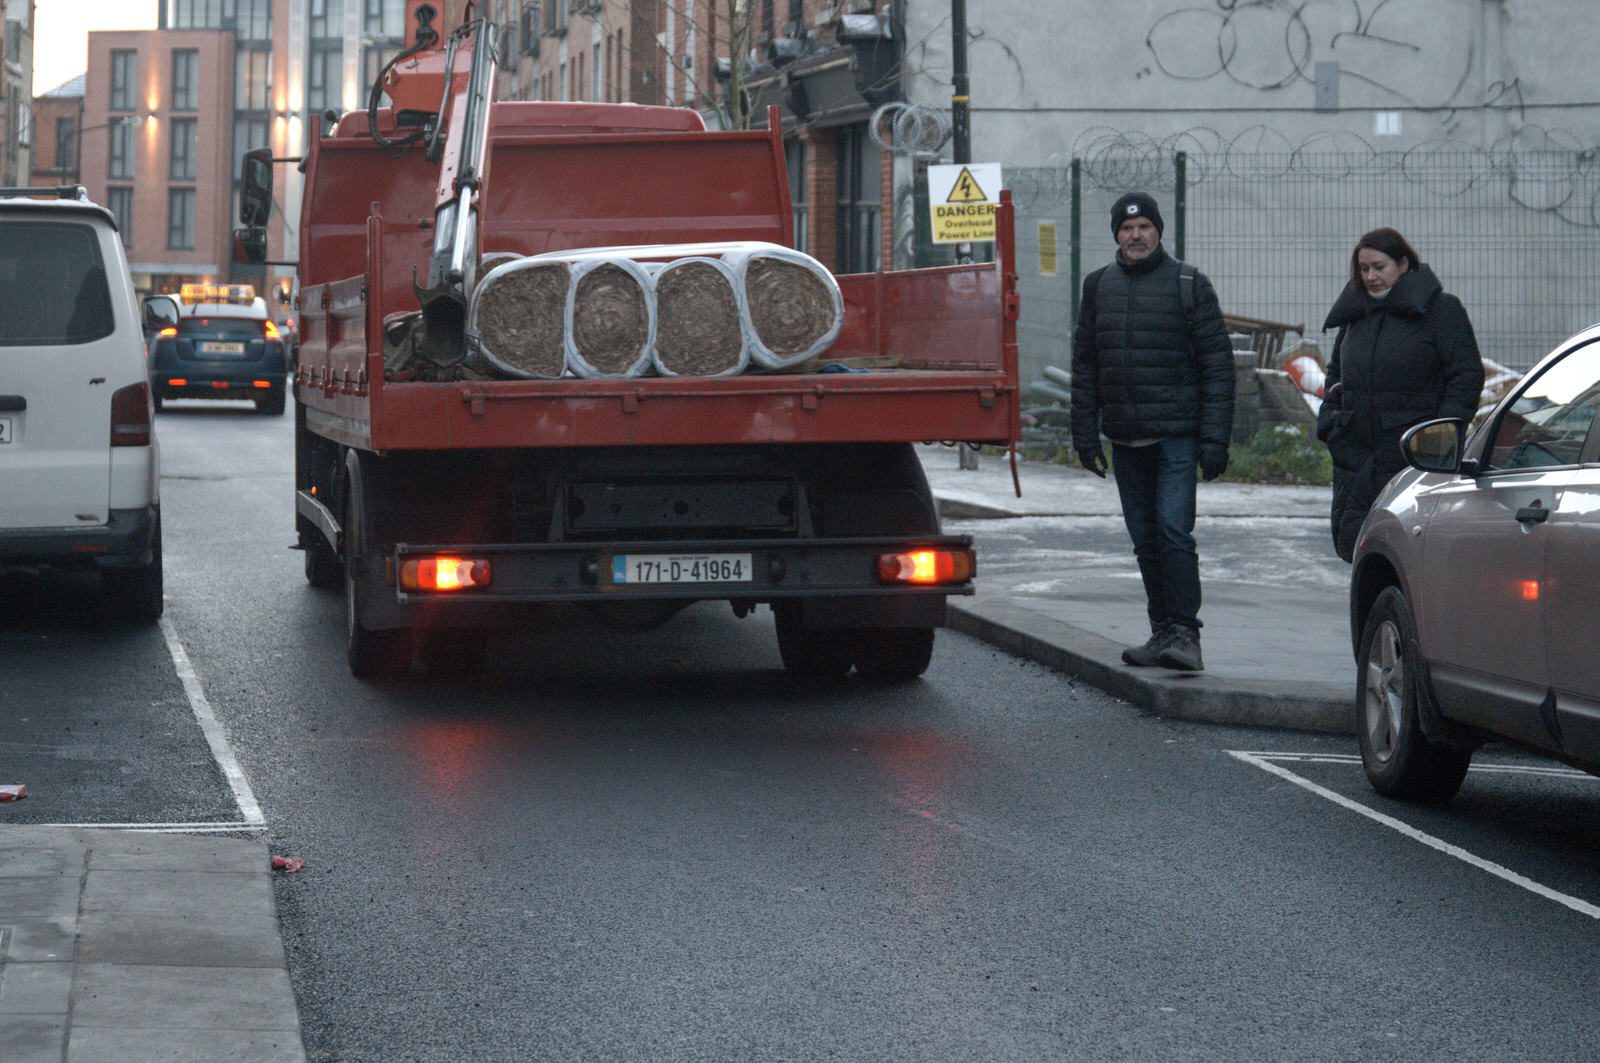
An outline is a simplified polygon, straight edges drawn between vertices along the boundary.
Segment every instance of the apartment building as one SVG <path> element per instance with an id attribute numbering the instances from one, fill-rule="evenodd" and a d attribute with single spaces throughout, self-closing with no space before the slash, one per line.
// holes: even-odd
<path id="1" fill-rule="evenodd" d="M 35 0 L 0 0 L 0 12 L 5 16 L 0 22 L 0 186 L 25 185 L 32 166 L 32 124 L 31 106 L 33 71 L 33 43 L 36 5 Z"/>

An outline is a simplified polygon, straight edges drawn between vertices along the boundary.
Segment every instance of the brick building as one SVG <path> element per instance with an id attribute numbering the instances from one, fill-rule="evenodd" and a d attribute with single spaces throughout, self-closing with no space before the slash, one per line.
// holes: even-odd
<path id="1" fill-rule="evenodd" d="M 33 132 L 32 161 L 29 184 L 35 186 L 81 183 L 79 132 L 83 125 L 84 90 L 86 78 L 81 75 L 33 99 Z"/>
<path id="2" fill-rule="evenodd" d="M 0 0 L 0 73 L 0 186 L 16 186 L 25 184 L 32 165 L 32 123 L 31 106 L 33 71 L 33 42 L 36 5 L 35 0 Z"/>

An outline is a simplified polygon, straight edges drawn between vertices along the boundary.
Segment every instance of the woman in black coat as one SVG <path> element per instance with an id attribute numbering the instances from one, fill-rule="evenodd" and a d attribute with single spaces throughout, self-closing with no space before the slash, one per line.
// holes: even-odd
<path id="1" fill-rule="evenodd" d="M 1398 443 L 1405 430 L 1422 421 L 1443 417 L 1474 418 L 1485 378 L 1472 326 L 1459 299 L 1443 290 L 1439 281 L 1397 230 L 1381 228 L 1361 236 L 1351 257 L 1349 281 L 1328 315 L 1323 329 L 1339 328 L 1325 383 L 1325 401 L 1318 418 L 1317 437 L 1328 445 L 1334 468 L 1332 534 L 1339 557 L 1351 561 L 1359 529 L 1368 511 L 1389 478 L 1407 466 Z"/>

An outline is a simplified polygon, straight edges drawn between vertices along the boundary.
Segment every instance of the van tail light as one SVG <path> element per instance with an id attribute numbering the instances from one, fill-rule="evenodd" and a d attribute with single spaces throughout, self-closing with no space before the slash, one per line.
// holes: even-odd
<path id="1" fill-rule="evenodd" d="M 446 556 L 407 558 L 400 567 L 400 585 L 404 590 L 449 592 L 488 587 L 492 582 L 491 568 L 489 560 Z"/>
<path id="2" fill-rule="evenodd" d="M 267 339 L 280 339 L 280 332 L 275 323 L 269 320 L 264 322 L 264 333 Z"/>
<path id="3" fill-rule="evenodd" d="M 881 554 L 878 559 L 877 574 L 880 582 L 890 584 L 899 583 L 924 585 L 968 582 L 974 577 L 976 565 L 974 552 L 969 548 L 932 548 Z"/>
<path id="4" fill-rule="evenodd" d="M 110 441 L 112 446 L 150 446 L 153 411 L 151 394 L 148 382 L 140 382 L 117 390 L 111 398 Z"/>

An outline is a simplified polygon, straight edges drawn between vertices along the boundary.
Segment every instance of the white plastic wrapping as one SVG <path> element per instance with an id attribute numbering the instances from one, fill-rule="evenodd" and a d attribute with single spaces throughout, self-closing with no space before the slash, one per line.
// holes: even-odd
<path id="1" fill-rule="evenodd" d="M 551 379 L 562 376 L 568 367 L 568 313 L 572 267 L 567 263 L 516 257 L 496 265 L 480 278 L 470 297 L 466 333 L 492 369 L 516 379 Z"/>

